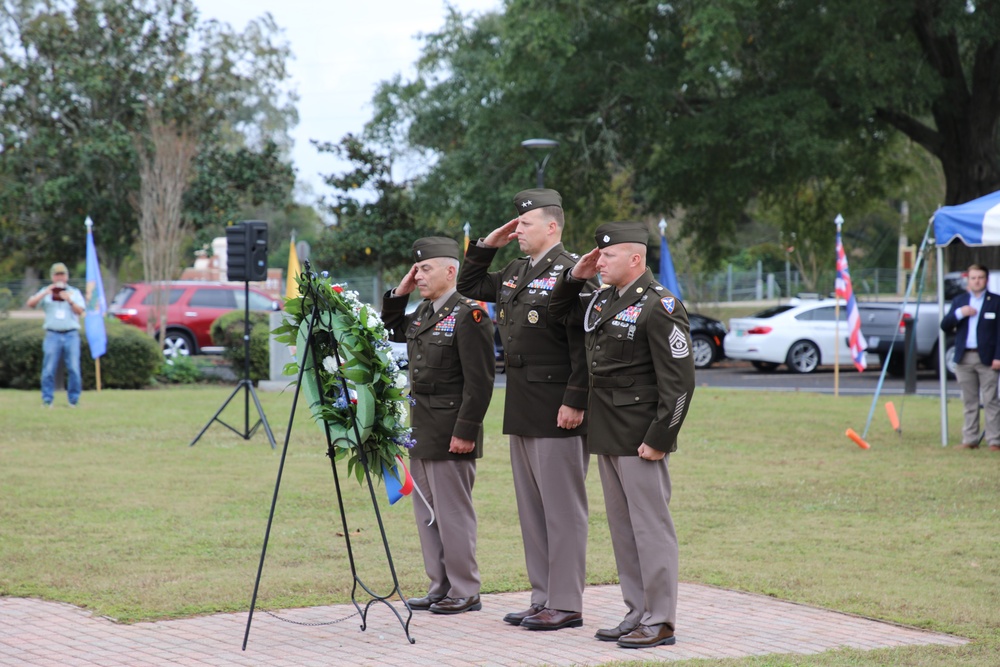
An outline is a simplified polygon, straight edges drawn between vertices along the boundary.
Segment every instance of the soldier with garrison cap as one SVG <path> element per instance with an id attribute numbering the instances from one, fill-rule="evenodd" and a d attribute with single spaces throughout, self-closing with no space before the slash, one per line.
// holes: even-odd
<path id="1" fill-rule="evenodd" d="M 601 225 L 596 232 L 597 248 L 582 257 L 552 294 L 552 315 L 577 324 L 586 332 L 586 351 L 590 375 L 588 450 L 597 456 L 619 578 L 627 614 L 616 628 L 598 630 L 595 637 L 602 641 L 616 641 L 622 648 L 644 648 L 674 643 L 678 582 L 678 545 L 669 509 L 671 483 L 668 468 L 669 454 L 677 449 L 677 437 L 691 402 L 695 376 L 687 314 L 679 299 L 656 281 L 645 263 L 649 228 L 640 223 L 623 222 Z M 599 273 L 608 287 L 583 293 L 585 282 Z"/>
<path id="2" fill-rule="evenodd" d="M 587 373 L 582 331 L 551 318 L 549 300 L 561 274 L 576 263 L 578 257 L 565 251 L 560 240 L 565 222 L 559 193 L 548 188 L 520 191 L 513 199 L 518 216 L 468 247 L 457 289 L 467 297 L 496 303 L 496 319 L 505 353 L 507 385 L 503 430 L 510 437 L 510 457 L 528 575 L 532 590 L 528 609 L 507 614 L 503 621 L 532 630 L 551 630 L 582 625 L 582 607 L 585 576 L 588 510 L 585 482 L 589 464 L 586 442 Z M 515 239 L 525 254 L 498 271 L 488 270 L 498 250 Z"/>
<path id="3" fill-rule="evenodd" d="M 411 410 L 412 435 L 416 443 L 410 451 L 412 476 L 433 508 L 436 519 L 430 526 L 431 513 L 423 504 L 413 503 L 426 573 L 430 580 L 427 596 L 406 601 L 411 609 L 451 614 L 480 610 L 480 577 L 476 557 L 477 520 L 472 501 L 477 459 L 483 456 L 483 421 L 492 396 L 495 367 L 493 349 L 494 327 L 487 313 L 476 302 L 461 296 L 454 287 L 459 266 L 459 248 L 455 240 L 441 236 L 418 239 L 413 245 L 414 265 L 397 287 L 384 295 L 382 318 L 394 341 L 407 343 L 411 392 L 414 403 Z M 412 315 L 405 314 L 407 302 L 415 288 L 425 299 Z"/>

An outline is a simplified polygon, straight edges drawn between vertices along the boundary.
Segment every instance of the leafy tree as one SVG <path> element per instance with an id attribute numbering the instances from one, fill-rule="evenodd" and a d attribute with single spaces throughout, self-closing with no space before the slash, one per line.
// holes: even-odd
<path id="1" fill-rule="evenodd" d="M 509 215 L 509 194 L 531 185 L 518 144 L 524 137 L 545 136 L 561 140 L 547 173 L 547 182 L 564 194 L 568 215 L 583 231 L 606 218 L 613 177 L 629 176 L 636 211 L 656 215 L 684 210 L 684 230 L 709 265 L 729 252 L 735 230 L 752 212 L 768 213 L 778 222 L 805 214 L 800 245 L 808 238 L 818 250 L 829 241 L 836 212 L 879 210 L 888 198 L 898 199 L 918 160 L 898 150 L 901 134 L 938 158 L 944 183 L 944 203 L 958 203 L 1000 188 L 997 121 L 1000 116 L 1000 5 L 995 2 L 948 2 L 944 0 L 846 0 L 836 3 L 777 0 L 716 0 L 610 3 L 593 0 L 507 0 L 503 13 L 467 18 L 452 11 L 441 31 L 428 36 L 415 81 L 387 81 L 375 96 L 376 113 L 365 136 L 385 146 L 399 139 L 429 166 L 427 176 L 414 184 L 420 217 L 448 221 L 464 217 L 487 230 Z"/>
<path id="2" fill-rule="evenodd" d="M 167 122 L 173 122 L 196 134 L 200 147 L 215 145 L 266 151 L 266 138 L 287 144 L 286 129 L 296 120 L 291 98 L 278 95 L 286 76 L 287 46 L 274 43 L 277 29 L 269 18 L 254 22 L 241 34 L 215 22 L 199 24 L 192 0 L 117 2 L 113 0 L 54 0 L 49 2 L 5 1 L 0 10 L 0 142 L 0 240 L 8 251 L 21 253 L 25 264 L 44 264 L 56 257 L 67 258 L 80 255 L 85 233 L 82 221 L 89 213 L 95 220 L 95 238 L 107 272 L 114 272 L 136 242 L 139 172 L 134 139 L 147 132 L 145 109 L 154 106 Z"/>
<path id="3" fill-rule="evenodd" d="M 414 214 L 414 198 L 408 186 L 393 181 L 390 158 L 365 145 L 358 137 L 348 133 L 339 144 L 322 143 L 316 145 L 320 151 L 333 153 L 350 162 L 354 168 L 344 174 L 324 177 L 325 182 L 337 191 L 333 201 L 326 206 L 337 217 L 337 224 L 324 231 L 313 248 L 313 266 L 317 269 L 368 267 L 374 269 L 380 284 L 384 268 L 394 269 L 401 273 L 412 264 L 411 247 L 416 238 L 434 234 L 452 235 L 418 223 Z M 381 284 L 376 291 L 381 293 Z"/>

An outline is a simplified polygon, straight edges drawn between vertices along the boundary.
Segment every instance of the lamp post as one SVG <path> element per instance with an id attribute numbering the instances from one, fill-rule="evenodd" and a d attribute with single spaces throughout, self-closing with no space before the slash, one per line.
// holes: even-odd
<path id="1" fill-rule="evenodd" d="M 544 171 L 553 150 L 559 146 L 559 142 L 554 140 L 541 138 L 522 140 L 521 146 L 530 151 L 538 151 L 540 155 L 544 152 L 543 158 L 536 160 L 536 182 L 538 188 L 544 188 Z"/>

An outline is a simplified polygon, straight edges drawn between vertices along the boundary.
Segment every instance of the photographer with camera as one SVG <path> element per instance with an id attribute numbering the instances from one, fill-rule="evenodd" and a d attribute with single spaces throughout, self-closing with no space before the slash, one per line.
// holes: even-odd
<path id="1" fill-rule="evenodd" d="M 52 283 L 30 297 L 26 303 L 27 307 L 35 308 L 41 305 L 45 313 L 44 327 L 46 331 L 43 347 L 43 360 L 41 376 L 42 399 L 44 407 L 51 407 L 54 396 L 55 374 L 60 358 L 64 361 L 67 379 L 67 393 L 70 406 L 76 406 L 81 393 L 79 318 L 85 311 L 85 301 L 81 291 L 68 285 L 68 269 L 64 263 L 59 262 L 52 265 L 50 273 Z"/>

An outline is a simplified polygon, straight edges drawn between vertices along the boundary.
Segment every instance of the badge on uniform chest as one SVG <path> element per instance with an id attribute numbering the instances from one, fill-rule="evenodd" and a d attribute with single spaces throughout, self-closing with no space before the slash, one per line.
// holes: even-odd
<path id="1" fill-rule="evenodd" d="M 529 283 L 528 288 L 529 294 L 538 294 L 545 296 L 554 289 L 556 281 L 556 277 L 551 275 L 547 277 L 540 277 L 533 280 Z"/>
<path id="2" fill-rule="evenodd" d="M 454 335 L 455 325 L 455 314 L 450 314 L 435 325 L 433 335 L 436 336 L 443 335 L 447 337 Z"/>

